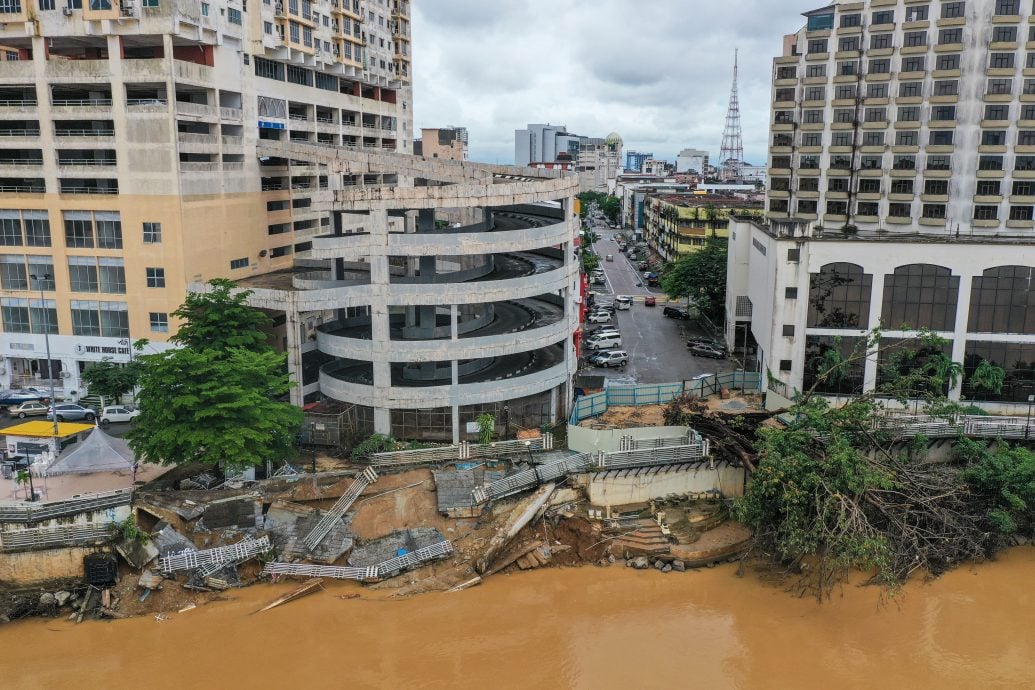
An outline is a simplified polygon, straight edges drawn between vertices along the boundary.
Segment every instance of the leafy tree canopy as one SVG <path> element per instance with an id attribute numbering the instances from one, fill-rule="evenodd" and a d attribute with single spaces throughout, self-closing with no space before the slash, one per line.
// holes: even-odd
<path id="1" fill-rule="evenodd" d="M 725 239 L 711 238 L 701 250 L 681 256 L 667 266 L 662 277 L 661 286 L 670 298 L 679 299 L 687 298 L 697 306 L 705 315 L 714 320 L 722 318 L 725 309 L 727 262 L 728 245 Z"/>
<path id="2" fill-rule="evenodd" d="M 122 396 L 132 391 L 138 383 L 141 365 L 138 359 L 125 364 L 117 364 L 108 357 L 99 362 L 88 365 L 81 376 L 87 385 L 90 394 L 101 396 L 106 402 L 115 402 Z"/>
<path id="3" fill-rule="evenodd" d="M 621 201 L 615 196 L 600 192 L 587 191 L 579 194 L 578 196 L 581 206 L 581 215 L 584 219 L 589 211 L 591 205 L 596 204 L 611 223 L 617 223 L 621 213 Z"/>
<path id="4" fill-rule="evenodd" d="M 233 282 L 225 279 L 217 279 L 209 282 L 212 291 L 205 293 L 189 293 L 185 301 L 172 315 L 184 321 L 176 334 L 170 340 L 177 344 L 198 350 L 209 349 L 224 351 L 238 347 L 258 352 L 270 350 L 265 329 L 272 323 L 263 312 L 247 305 L 248 291 L 236 291 Z"/>
<path id="5" fill-rule="evenodd" d="M 233 292 L 232 282 L 221 280 L 212 282 L 213 291 L 206 294 L 191 294 L 175 314 L 185 321 L 180 331 L 172 340 L 183 347 L 161 353 L 141 356 L 140 390 L 138 401 L 141 413 L 127 438 L 132 450 L 149 462 L 175 464 L 199 461 L 240 468 L 290 456 L 302 417 L 301 409 L 280 400 L 291 390 L 285 355 L 274 352 L 261 328 L 269 323 L 268 317 L 245 303 L 248 292 Z"/>

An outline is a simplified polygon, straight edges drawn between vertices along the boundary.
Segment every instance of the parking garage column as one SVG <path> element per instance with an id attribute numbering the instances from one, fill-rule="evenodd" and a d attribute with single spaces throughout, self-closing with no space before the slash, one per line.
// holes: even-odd
<path id="1" fill-rule="evenodd" d="M 875 272 L 872 277 L 872 281 L 869 310 L 869 323 L 865 326 L 869 332 L 880 327 L 880 318 L 883 305 L 883 293 L 885 282 L 885 273 Z M 876 388 L 879 368 L 879 354 L 867 357 L 865 362 L 863 391 L 871 391 Z M 861 337 L 866 338 L 866 333 Z"/>

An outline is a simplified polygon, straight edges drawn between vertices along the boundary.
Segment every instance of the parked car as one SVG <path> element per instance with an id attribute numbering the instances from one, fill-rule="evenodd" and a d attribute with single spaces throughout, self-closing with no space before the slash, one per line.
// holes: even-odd
<path id="1" fill-rule="evenodd" d="M 611 325 L 603 325 L 595 328 L 590 331 L 587 340 L 590 338 L 599 337 L 605 335 L 614 335 L 620 337 L 621 333 L 617 328 Z"/>
<path id="2" fill-rule="evenodd" d="M 140 410 L 128 408 L 124 406 L 103 407 L 100 418 L 100 425 L 107 425 L 110 423 L 127 423 L 132 422 L 135 418 L 141 414 Z"/>
<path id="3" fill-rule="evenodd" d="M 37 388 L 25 388 L 23 389 L 10 390 L 0 393 L 0 407 L 7 407 L 19 404 L 23 402 L 38 401 L 49 399 L 49 393 Z"/>
<path id="4" fill-rule="evenodd" d="M 592 276 L 590 282 L 593 284 L 603 285 L 606 282 L 603 276 Z"/>
<path id="5" fill-rule="evenodd" d="M 12 417 L 23 419 L 28 416 L 46 415 L 49 411 L 49 406 L 43 402 L 35 401 L 26 401 L 13 406 L 9 408 L 9 412 Z"/>
<path id="6" fill-rule="evenodd" d="M 683 308 L 667 306 L 663 310 L 663 316 L 676 319 L 687 320 L 690 318 L 687 310 Z"/>
<path id="7" fill-rule="evenodd" d="M 613 348 L 622 346 L 621 336 L 616 333 L 601 333 L 593 336 L 586 340 L 586 349 L 592 351 Z"/>
<path id="8" fill-rule="evenodd" d="M 725 344 L 717 340 L 701 337 L 692 337 L 687 340 L 687 347 L 701 346 L 710 347 L 714 349 L 725 350 Z"/>
<path id="9" fill-rule="evenodd" d="M 628 355 L 625 351 L 619 350 L 612 350 L 605 352 L 601 352 L 593 355 L 589 358 L 589 362 L 593 365 L 599 367 L 625 367 L 628 361 Z"/>
<path id="10" fill-rule="evenodd" d="M 717 359 L 725 359 L 727 355 L 725 350 L 706 345 L 695 345 L 690 348 L 691 355 Z"/>
<path id="11" fill-rule="evenodd" d="M 628 296 L 620 296 L 622 295 L 616 297 L 614 302 L 615 306 L 618 310 L 627 310 L 631 308 L 632 304 L 632 298 Z"/>
<path id="12" fill-rule="evenodd" d="M 616 307 L 614 302 L 601 302 L 596 304 L 592 311 L 599 312 L 606 311 L 613 315 L 616 311 Z"/>
<path id="13" fill-rule="evenodd" d="M 588 314 L 587 321 L 591 323 L 610 323 L 612 320 L 612 315 L 606 311 L 598 311 Z"/>
<path id="14" fill-rule="evenodd" d="M 646 296 L 643 304 L 647 307 L 656 307 L 656 297 L 652 296 Z"/>
<path id="15" fill-rule="evenodd" d="M 83 421 L 92 422 L 96 417 L 95 411 L 91 409 L 77 404 L 66 403 L 54 406 L 47 414 L 48 418 L 53 418 L 56 414 L 56 418 L 58 422 L 68 421 Z"/>

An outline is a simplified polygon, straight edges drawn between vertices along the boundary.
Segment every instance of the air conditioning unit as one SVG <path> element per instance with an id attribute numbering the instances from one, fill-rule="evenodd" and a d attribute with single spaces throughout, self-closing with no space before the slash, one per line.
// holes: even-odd
<path id="1" fill-rule="evenodd" d="M 275 3 L 275 13 L 278 15 L 282 15 L 284 10 L 284 7 L 282 2 L 279 2 Z"/>
<path id="2" fill-rule="evenodd" d="M 64 379 L 70 378 L 71 377 L 71 373 L 67 371 L 64 371 L 60 372 L 60 377 Z"/>
<path id="3" fill-rule="evenodd" d="M 62 8 L 62 13 L 66 16 L 72 16 L 73 12 L 72 8 L 67 6 Z"/>

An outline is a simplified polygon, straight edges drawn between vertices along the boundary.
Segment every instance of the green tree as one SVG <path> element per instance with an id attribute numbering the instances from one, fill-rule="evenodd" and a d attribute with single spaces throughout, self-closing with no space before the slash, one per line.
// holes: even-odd
<path id="1" fill-rule="evenodd" d="M 479 444 L 486 444 L 491 443 L 495 430 L 495 425 L 496 421 L 494 415 L 487 413 L 483 413 L 476 418 L 476 422 L 478 426 Z"/>
<path id="2" fill-rule="evenodd" d="M 88 365 L 84 371 L 82 377 L 88 388 L 90 394 L 101 396 L 107 402 L 115 402 L 122 396 L 132 391 L 138 383 L 140 372 L 140 361 L 134 360 L 125 364 L 118 364 L 105 357 L 102 361 Z"/>
<path id="3" fill-rule="evenodd" d="M 987 360 L 982 360 L 969 378 L 969 382 L 972 387 L 976 389 L 982 389 L 997 395 L 1001 394 L 1002 389 L 1005 382 L 1005 370 L 998 366 Z"/>
<path id="4" fill-rule="evenodd" d="M 176 314 L 185 321 L 181 330 L 172 340 L 183 347 L 161 353 L 141 356 L 138 403 L 142 413 L 126 437 L 135 453 L 149 462 L 165 464 L 196 462 L 216 463 L 224 467 L 242 467 L 290 457 L 302 417 L 301 409 L 279 400 L 288 394 L 290 385 L 285 356 L 272 350 L 260 328 L 270 322 L 265 315 L 245 303 L 248 292 L 234 292 L 228 281 L 213 281 L 211 293 L 190 295 Z"/>
<path id="5" fill-rule="evenodd" d="M 727 256 L 728 247 L 725 239 L 710 238 L 702 249 L 682 256 L 667 266 L 662 277 L 661 286 L 670 298 L 679 299 L 687 298 L 712 320 L 721 320 L 724 315 L 726 292 Z"/>
<path id="6" fill-rule="evenodd" d="M 968 464 L 961 476 L 979 500 L 989 524 L 989 528 L 1004 537 L 1019 533 L 1031 537 L 1035 520 L 1035 454 L 1023 447 L 1012 447 L 1004 441 L 991 445 L 967 439 L 960 439 L 955 450 L 957 458 Z"/>
<path id="7" fill-rule="evenodd" d="M 223 351 L 239 348 L 260 352 L 271 349 L 265 329 L 271 325 L 271 319 L 259 310 L 248 306 L 246 302 L 249 292 L 236 289 L 233 282 L 225 279 L 209 280 L 210 291 L 205 293 L 189 293 L 183 304 L 172 315 L 183 321 L 176 334 L 170 340 L 179 345 L 197 350 L 208 349 Z"/>

